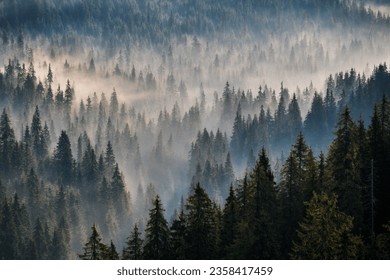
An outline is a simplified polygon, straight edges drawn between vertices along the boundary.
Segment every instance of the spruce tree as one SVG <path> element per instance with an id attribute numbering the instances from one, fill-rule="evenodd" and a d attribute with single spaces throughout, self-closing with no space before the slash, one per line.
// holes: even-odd
<path id="1" fill-rule="evenodd" d="M 12 169 L 11 166 L 12 160 L 12 155 L 14 151 L 16 144 L 15 134 L 13 129 L 11 126 L 11 122 L 7 113 L 5 109 L 4 109 L 0 118 L 0 175 L 6 176 L 11 174 L 9 173 Z"/>
<path id="2" fill-rule="evenodd" d="M 108 260 L 119 260 L 119 255 L 116 250 L 116 248 L 112 240 L 111 239 L 110 243 L 109 247 L 108 245 L 106 251 L 105 256 L 104 258 Z"/>
<path id="3" fill-rule="evenodd" d="M 290 132 L 290 137 L 291 141 L 294 141 L 295 137 L 301 132 L 302 128 L 302 121 L 301 114 L 298 102 L 295 93 L 289 105 L 288 110 L 287 117 L 288 121 L 288 125 Z"/>
<path id="4" fill-rule="evenodd" d="M 35 113 L 34 113 L 31 125 L 32 146 L 32 148 L 35 158 L 40 159 L 44 156 L 43 152 L 45 145 L 43 137 L 43 133 L 38 106 L 36 106 Z"/>
<path id="5" fill-rule="evenodd" d="M 187 200 L 186 208 L 188 212 L 186 220 L 187 220 L 187 232 L 186 236 L 187 250 L 187 259 L 213 259 L 216 254 L 216 243 L 217 239 L 216 232 L 216 222 L 212 203 L 209 197 L 199 183 L 194 187 L 194 192 Z"/>
<path id="6" fill-rule="evenodd" d="M 305 203 L 306 207 L 306 215 L 297 232 L 297 240 L 293 245 L 291 256 L 294 259 L 315 259 L 319 260 L 340 259 L 356 259 L 361 257 L 363 246 L 362 240 L 357 236 L 352 234 L 353 224 L 353 218 L 339 210 L 337 203 L 337 195 L 328 196 L 325 192 L 318 194 L 314 193 L 312 198 L 309 202 Z"/>
<path id="7" fill-rule="evenodd" d="M 354 223 L 357 231 L 361 232 L 363 225 L 362 185 L 360 180 L 359 171 L 359 162 L 358 147 L 357 128 L 351 117 L 348 107 L 345 107 L 339 118 L 335 134 L 336 136 L 329 149 L 327 162 L 333 181 L 333 191 L 337 194 L 341 210 L 354 218 Z"/>
<path id="8" fill-rule="evenodd" d="M 108 249 L 106 245 L 102 242 L 100 235 L 97 230 L 95 224 L 92 227 L 92 233 L 84 247 L 84 252 L 83 254 L 79 254 L 79 258 L 83 260 L 99 260 L 106 259 Z"/>
<path id="9" fill-rule="evenodd" d="M 66 132 L 61 130 L 61 134 L 58 141 L 57 146 L 54 153 L 54 164 L 55 172 L 58 176 L 59 182 L 65 185 L 72 183 L 73 179 L 73 159 L 70 141 Z"/>
<path id="10" fill-rule="evenodd" d="M 229 196 L 227 197 L 225 206 L 223 210 L 222 220 L 221 239 L 221 251 L 222 257 L 226 257 L 229 250 L 229 245 L 230 247 L 237 236 L 238 216 L 238 204 L 235 192 L 232 185 L 229 191 Z"/>
<path id="11" fill-rule="evenodd" d="M 171 228 L 170 226 L 171 236 L 170 242 L 171 244 L 172 254 L 172 258 L 175 259 L 182 260 L 186 259 L 186 240 L 185 236 L 186 232 L 186 218 L 184 213 L 182 209 L 179 215 L 178 216 L 172 223 Z"/>
<path id="12" fill-rule="evenodd" d="M 250 258 L 259 259 L 265 259 L 276 258 L 279 253 L 279 248 L 277 225 L 277 214 L 275 210 L 276 200 L 276 191 L 273 173 L 271 169 L 269 159 L 264 148 L 262 148 L 255 166 L 250 175 L 250 184 L 254 190 L 254 195 L 252 203 L 252 212 L 249 224 L 253 226 L 254 242 L 250 251 Z"/>
<path id="13" fill-rule="evenodd" d="M 384 231 L 383 225 L 388 223 L 390 219 L 390 207 L 388 202 L 390 199 L 390 192 L 388 187 L 388 183 L 390 179 L 390 104 L 387 98 L 384 96 L 380 105 L 374 107 L 374 111 L 368 131 L 369 144 L 373 168 L 374 202 L 375 200 L 375 231 L 379 233 L 385 232 Z"/>
<path id="14" fill-rule="evenodd" d="M 49 242 L 51 240 L 47 240 L 45 236 L 44 230 L 41 223 L 39 218 L 37 218 L 34 228 L 33 235 L 33 240 L 35 245 L 36 255 L 36 259 L 40 260 L 44 260 L 48 258 Z"/>
<path id="15" fill-rule="evenodd" d="M 137 224 L 135 224 L 130 236 L 127 239 L 126 246 L 123 251 L 122 258 L 122 259 L 127 260 L 138 260 L 142 259 L 143 254 L 142 249 L 143 245 L 143 241 L 141 238 L 141 234 L 139 231 Z"/>
<path id="16" fill-rule="evenodd" d="M 161 201 L 158 195 L 157 195 L 153 202 L 153 208 L 149 212 L 149 218 L 145 232 L 145 240 L 143 248 L 143 258 L 153 260 L 166 259 L 170 259 L 170 233 L 169 229 L 168 224 L 164 216 L 164 211 L 165 211 L 162 207 Z"/>

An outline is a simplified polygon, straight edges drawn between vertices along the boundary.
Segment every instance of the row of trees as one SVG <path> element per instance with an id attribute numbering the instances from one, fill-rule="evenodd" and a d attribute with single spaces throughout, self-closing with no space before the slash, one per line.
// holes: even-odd
<path id="1" fill-rule="evenodd" d="M 141 42 L 163 43 L 165 38 L 176 35 L 177 36 L 188 33 L 196 33 L 211 36 L 216 35 L 225 28 L 230 28 L 235 31 L 239 31 L 247 27 L 250 32 L 255 32 L 254 26 L 264 26 L 268 28 L 275 28 L 276 23 L 280 20 L 278 32 L 292 28 L 288 21 L 292 18 L 297 21 L 297 28 L 305 24 L 305 21 L 301 20 L 305 15 L 309 17 L 308 21 L 322 22 L 323 25 L 337 26 L 334 21 L 350 26 L 355 25 L 360 22 L 369 24 L 376 21 L 384 25 L 388 23 L 388 18 L 381 14 L 376 15 L 371 11 L 367 11 L 363 5 L 357 6 L 355 2 L 349 3 L 325 1 L 314 1 L 309 3 L 305 1 L 299 1 L 293 4 L 287 4 L 282 1 L 275 1 L 271 3 L 264 1 L 249 1 L 239 4 L 233 1 L 225 2 L 218 1 L 212 5 L 207 3 L 184 3 L 180 1 L 170 1 L 170 5 L 150 2 L 134 1 L 130 2 L 119 0 L 109 3 L 102 1 L 81 1 L 59 4 L 51 0 L 39 1 L 33 0 L 26 5 L 21 1 L 14 1 L 1 6 L 2 15 L 0 19 L 1 25 L 4 26 L 3 41 L 9 41 L 10 33 L 17 33 L 21 29 L 27 33 L 49 36 L 59 32 L 64 34 L 68 27 L 68 36 L 63 36 L 62 43 L 68 45 L 76 43 L 76 34 L 87 34 L 101 40 L 107 40 L 109 46 L 117 42 L 119 38 Z M 327 11 L 331 16 L 326 17 L 320 13 L 313 13 L 319 10 Z M 101 13 L 102 10 L 111 12 L 108 14 Z M 130 39 L 122 34 L 131 34 Z M 247 16 L 246 20 L 242 20 L 243 14 Z M 270 18 L 270 14 L 276 15 Z M 114 27 L 108 30 L 108 26 Z"/>

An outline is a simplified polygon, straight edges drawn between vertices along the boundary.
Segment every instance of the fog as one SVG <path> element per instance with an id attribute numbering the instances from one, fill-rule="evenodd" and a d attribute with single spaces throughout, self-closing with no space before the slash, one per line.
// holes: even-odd
<path id="1" fill-rule="evenodd" d="M 54 95 L 59 85 L 64 91 L 68 80 L 74 91 L 74 97 L 69 121 L 54 110 L 45 112 L 42 108 L 42 122 L 53 120 L 52 141 L 49 151 L 54 151 L 61 130 L 68 130 L 74 159 L 81 158 L 77 153 L 78 139 L 85 131 L 97 156 L 104 155 L 108 140 L 113 145 L 114 155 L 124 176 L 126 188 L 131 198 L 131 223 L 138 222 L 142 229 L 146 222 L 152 196 L 159 193 L 169 218 L 180 207 L 181 199 L 187 197 L 196 176 L 191 168 L 191 148 L 205 129 L 215 136 L 219 130 L 228 141 L 226 149 L 217 155 L 207 155 L 212 164 L 224 166 L 229 149 L 237 107 L 236 103 L 232 104 L 230 115 L 224 118 L 222 104 L 224 89 L 228 81 L 231 91 L 249 93 L 256 99 L 260 87 L 269 94 L 263 110 L 270 109 L 271 116 L 275 115 L 276 106 L 271 101 L 273 91 L 279 103 L 281 88 L 288 89 L 289 96 L 297 95 L 302 118 L 304 122 L 315 91 L 324 97 L 326 92 L 326 81 L 330 75 L 354 69 L 362 75 L 370 76 L 375 66 L 390 59 L 388 27 L 373 28 L 336 23 L 332 28 L 308 19 L 301 29 L 292 27 L 279 33 L 279 28 L 262 30 L 258 32 L 228 32 L 212 37 L 206 35 L 190 33 L 166 39 L 162 44 L 146 46 L 126 40 L 115 42 L 115 47 L 108 49 L 96 38 L 74 34 L 75 42 L 63 46 L 59 38 L 24 34 L 24 50 L 17 49 L 15 41 L 5 44 L 0 54 L 0 60 L 6 67 L 9 59 L 18 58 L 20 64 L 24 63 L 27 70 L 29 63 L 33 63 L 38 82 L 42 82 L 47 92 L 47 77 L 49 64 L 53 73 L 52 91 Z M 30 124 L 35 108 L 23 113 L 11 107 L 13 123 L 18 139 L 22 138 L 23 128 Z M 240 180 L 247 169 L 248 155 L 244 155 L 244 159 L 237 160 L 233 157 L 234 178 Z M 268 148 L 273 166 L 288 153 L 289 143 L 280 149 L 274 147 Z M 209 196 L 223 204 L 228 186 L 237 182 L 233 180 Z M 260 106 L 249 106 L 241 110 L 244 118 L 260 116 Z M 390 11 L 389 5 L 378 5 L 366 4 L 367 9 L 388 15 Z M 129 232 L 130 226 L 118 229 L 113 239 L 121 244 Z M 81 108 L 86 105 L 89 97 L 92 101 L 92 112 L 89 116 Z M 116 92 L 118 107 L 111 105 L 112 92 Z M 100 121 L 99 104 L 104 104 L 105 116 Z M 120 138 L 129 132 L 130 139 Z M 311 94 L 304 97 L 305 88 Z M 92 59 L 95 69 L 90 69 Z M 131 75 L 134 65 L 135 77 Z M 71 1 L 74 6 L 79 1 Z M 112 126 L 108 125 L 109 116 Z M 2 104 L 2 108 L 11 104 Z M 258 150 L 253 152 L 256 157 Z M 326 152 L 325 144 L 322 148 Z M 82 123 L 83 116 L 86 122 Z"/>

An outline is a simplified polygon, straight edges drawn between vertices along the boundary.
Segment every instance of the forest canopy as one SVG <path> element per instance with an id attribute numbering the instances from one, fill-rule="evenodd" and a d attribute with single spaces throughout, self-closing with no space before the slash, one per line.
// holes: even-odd
<path id="1" fill-rule="evenodd" d="M 154 1 L 150 0 L 80 1 L 33 0 L 29 1 L 4 1 L 0 6 L 0 82 L 0 259 L 388 259 L 390 255 L 390 192 L 387 186 L 390 179 L 390 71 L 387 66 L 390 20 L 382 1 L 200 1 Z"/>

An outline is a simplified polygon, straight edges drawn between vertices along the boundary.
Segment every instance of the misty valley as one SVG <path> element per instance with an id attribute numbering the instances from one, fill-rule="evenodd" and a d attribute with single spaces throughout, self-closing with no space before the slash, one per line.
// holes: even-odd
<path id="1" fill-rule="evenodd" d="M 16 0 L 0 2 L 0 154 L 0 259 L 38 260 L 59 259 L 115 260 L 206 259 L 390 259 L 390 70 L 387 64 L 390 57 L 390 3 L 379 0 L 297 0 L 293 1 L 241 0 L 196 0 L 192 1 L 170 0 L 71 0 Z"/>

